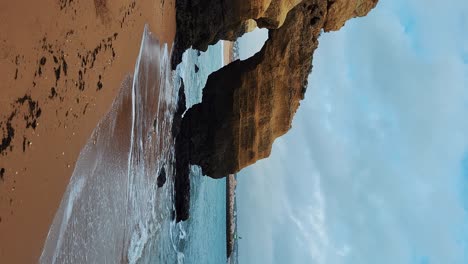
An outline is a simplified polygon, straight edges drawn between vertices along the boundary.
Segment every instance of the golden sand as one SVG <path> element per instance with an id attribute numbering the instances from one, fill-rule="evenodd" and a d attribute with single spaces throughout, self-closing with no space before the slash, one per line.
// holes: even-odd
<path id="1" fill-rule="evenodd" d="M 1 263 L 35 263 L 39 258 L 48 230 L 74 168 L 75 162 L 82 147 L 86 142 L 97 123 L 108 110 L 126 74 L 133 72 L 140 45 L 144 25 L 149 24 L 150 30 L 163 42 L 172 43 L 175 31 L 175 17 L 174 0 L 158 1 L 98 0 L 90 1 L 48 0 L 38 1 L 19 0 L 15 1 L 3 1 L 0 11 L 0 70 L 1 74 L 0 91 L 0 142 L 1 146 L 0 163 L 0 248 Z"/>

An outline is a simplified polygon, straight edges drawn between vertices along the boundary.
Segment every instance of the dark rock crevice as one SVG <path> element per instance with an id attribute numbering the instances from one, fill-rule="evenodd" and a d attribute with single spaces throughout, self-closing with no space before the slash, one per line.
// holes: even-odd
<path id="1" fill-rule="evenodd" d="M 182 137 L 179 136 L 182 120 L 182 116 L 186 110 L 186 102 L 184 84 L 181 78 L 181 85 L 179 89 L 178 96 L 177 109 L 174 115 L 172 126 L 172 133 L 176 141 L 176 150 L 175 148 L 176 156 L 175 172 L 174 185 L 174 202 L 176 210 L 176 222 L 187 220 L 189 216 L 190 194 L 190 178 L 189 180 L 190 173 L 187 152 L 183 150 L 181 144 L 177 144 L 177 140 Z"/>

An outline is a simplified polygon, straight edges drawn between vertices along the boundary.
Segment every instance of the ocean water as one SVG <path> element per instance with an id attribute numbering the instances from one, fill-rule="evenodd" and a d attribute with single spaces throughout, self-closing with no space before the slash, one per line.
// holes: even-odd
<path id="1" fill-rule="evenodd" d="M 200 101 L 202 90 L 208 74 L 222 66 L 222 44 L 213 45 L 205 54 L 190 50 L 184 54 L 183 63 L 174 71 L 170 70 L 170 53 L 166 45 L 161 45 L 155 37 L 145 28 L 139 55 L 136 61 L 134 74 L 127 76 L 109 112 L 100 122 L 80 154 L 68 186 L 53 221 L 40 258 L 41 263 L 226 263 L 225 204 L 225 180 L 216 180 L 203 176 L 198 167 L 191 167 L 191 205 L 189 221 L 175 224 L 173 213 L 174 140 L 171 134 L 172 118 L 175 109 L 180 78 L 184 79 L 188 107 Z M 156 186 L 156 179 L 163 167 L 166 172 L 167 181 L 161 189 Z M 195 64 L 200 69 L 195 73 Z"/>

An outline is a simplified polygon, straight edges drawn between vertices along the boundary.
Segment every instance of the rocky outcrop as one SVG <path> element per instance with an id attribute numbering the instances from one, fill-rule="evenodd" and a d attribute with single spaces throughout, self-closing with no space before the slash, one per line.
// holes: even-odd
<path id="1" fill-rule="evenodd" d="M 182 53 L 191 46 L 195 49 L 206 51 L 209 45 L 215 44 L 219 39 L 229 40 L 233 41 L 243 34 L 253 29 L 257 26 L 272 29 L 280 27 L 283 23 L 288 12 L 295 6 L 301 2 L 301 0 L 290 0 L 288 1 L 278 0 L 176 0 L 176 21 L 177 27 L 175 41 L 175 48 L 173 53 L 172 62 L 174 68 L 181 61 Z"/>
<path id="2" fill-rule="evenodd" d="M 345 22 L 351 18 L 365 16 L 372 9 L 376 6 L 378 0 L 335 0 L 331 1 L 329 0 L 327 14 L 325 23 L 323 27 L 325 32 L 334 31 L 339 30 L 343 25 L 344 27 Z"/>
<path id="3" fill-rule="evenodd" d="M 234 173 L 258 160 L 270 156 L 272 142 L 290 129 L 293 117 L 304 95 L 307 85 L 307 78 L 311 70 L 312 55 L 318 44 L 318 38 L 322 29 L 331 30 L 338 29 L 348 18 L 366 14 L 376 4 L 376 0 L 370 0 L 368 5 L 363 1 L 347 1 L 305 0 L 290 11 L 280 29 L 269 30 L 269 37 L 261 51 L 245 61 L 236 61 L 211 74 L 203 91 L 202 103 L 196 105 L 187 111 L 182 121 L 180 132 L 177 138 L 178 166 L 188 166 L 185 164 L 195 164 L 201 166 L 204 174 L 215 178 L 219 178 Z M 345 2 L 352 6 L 347 6 Z"/>
<path id="4" fill-rule="evenodd" d="M 325 1 L 306 1 L 288 14 L 283 26 L 276 30 L 270 30 L 269 37 L 261 51 L 247 60 L 234 62 L 211 74 L 203 91 L 202 103 L 195 105 L 187 111 L 182 121 L 180 133 L 177 139 L 177 153 L 189 153 L 184 157 L 176 156 L 182 163 L 200 165 L 204 174 L 216 178 L 223 177 L 253 163 L 257 160 L 269 156 L 274 139 L 288 131 L 294 114 L 304 96 L 308 75 L 311 69 L 312 55 L 318 44 L 317 39 L 324 23 L 327 5 Z"/>
<path id="5" fill-rule="evenodd" d="M 272 29 L 276 29 L 282 26 L 290 10 L 306 0 L 290 0 L 286 1 L 282 0 L 176 0 L 176 7 L 177 11 L 176 16 L 177 28 L 175 40 L 175 47 L 172 58 L 172 65 L 175 68 L 182 58 L 182 54 L 187 48 L 192 47 L 199 50 L 205 51 L 209 45 L 215 44 L 220 39 L 233 41 L 245 33 L 250 31 L 256 27 Z M 342 27 L 347 20 L 353 17 L 362 16 L 366 15 L 376 4 L 378 0 L 323 0 L 316 3 L 327 6 L 322 15 L 326 17 L 326 19 L 323 27 L 325 31 L 337 30 Z"/>
<path id="6" fill-rule="evenodd" d="M 165 169 L 166 168 L 162 167 L 157 178 L 157 187 L 159 188 L 163 187 L 166 181 L 166 174 Z"/>
<path id="7" fill-rule="evenodd" d="M 175 166 L 176 172 L 176 176 L 174 180 L 174 205 L 176 209 L 175 217 L 177 222 L 187 220 L 189 216 L 190 196 L 190 181 L 189 174 L 188 155 L 188 151 L 184 151 L 182 148 L 176 146 L 176 162 Z M 180 129 L 182 121 L 182 116 L 186 109 L 186 100 L 183 81 L 181 79 L 181 85 L 179 89 L 178 96 L 177 109 L 174 115 L 172 126 L 172 133 L 175 137 L 180 134 Z"/>
<path id="8" fill-rule="evenodd" d="M 173 62 L 177 63 L 183 51 L 190 46 L 203 50 L 209 45 L 221 39 L 233 40 L 249 29 L 249 21 L 254 21 L 260 26 L 270 28 L 268 39 L 262 49 L 252 57 L 244 61 L 237 60 L 210 75 L 204 88 L 202 102 L 193 106 L 181 117 L 182 112 L 176 114 L 174 134 L 176 138 L 176 159 L 175 202 L 177 221 L 188 219 L 190 194 L 189 165 L 199 165 L 205 175 L 215 178 L 224 177 L 270 155 L 272 145 L 275 139 L 289 131 L 294 116 L 306 91 L 308 76 L 312 68 L 312 56 L 318 45 L 318 38 L 322 29 L 327 31 L 340 29 L 349 18 L 366 15 L 376 4 L 378 0 L 327 0 L 279 1 L 243 1 L 246 6 L 236 5 L 237 1 L 201 0 L 178 0 L 177 28 L 176 45 Z M 181 19 L 181 15 L 187 15 L 188 20 Z M 184 2 L 187 6 L 179 7 Z"/>

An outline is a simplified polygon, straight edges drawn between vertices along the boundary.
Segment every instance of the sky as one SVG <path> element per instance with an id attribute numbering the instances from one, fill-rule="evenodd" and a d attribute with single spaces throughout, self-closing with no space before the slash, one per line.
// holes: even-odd
<path id="1" fill-rule="evenodd" d="M 270 158 L 262 160 L 239 173 L 238 198 L 239 234 L 242 238 L 239 242 L 239 263 L 364 263 L 403 263 L 426 264 L 468 263 L 468 0 L 437 1 L 433 0 L 381 0 L 376 8 L 366 17 L 348 21 L 341 31 L 323 34 L 314 57 L 307 93 L 293 121 L 293 128 L 284 136 L 275 141 Z M 261 47 L 267 31 L 256 31 L 240 41 L 241 57 L 246 58 Z"/>

